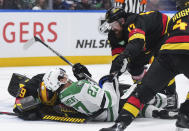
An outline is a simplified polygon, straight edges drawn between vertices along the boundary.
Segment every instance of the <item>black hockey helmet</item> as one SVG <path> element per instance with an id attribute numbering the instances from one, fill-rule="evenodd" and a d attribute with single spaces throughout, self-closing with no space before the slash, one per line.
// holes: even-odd
<path id="1" fill-rule="evenodd" d="M 176 7 L 178 11 L 179 11 L 189 6 L 189 0 L 176 0 Z"/>
<path id="2" fill-rule="evenodd" d="M 126 15 L 126 13 L 124 9 L 120 8 L 117 8 L 113 7 L 115 8 L 110 8 L 106 13 L 106 14 L 105 18 L 108 23 L 111 23 L 120 19 L 120 18 L 124 18 Z"/>

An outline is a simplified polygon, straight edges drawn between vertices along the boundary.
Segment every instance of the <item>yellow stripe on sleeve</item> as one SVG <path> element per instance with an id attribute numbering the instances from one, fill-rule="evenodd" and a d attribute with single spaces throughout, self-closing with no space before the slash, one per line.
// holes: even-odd
<path id="1" fill-rule="evenodd" d="M 127 110 L 129 112 L 135 117 L 137 117 L 137 116 L 139 113 L 139 109 L 132 105 L 128 103 L 125 103 L 123 107 L 123 109 Z"/>
<path id="2" fill-rule="evenodd" d="M 136 39 L 144 39 L 145 42 L 145 35 L 143 34 L 137 33 L 133 35 L 129 38 L 128 42 L 129 41 Z"/>

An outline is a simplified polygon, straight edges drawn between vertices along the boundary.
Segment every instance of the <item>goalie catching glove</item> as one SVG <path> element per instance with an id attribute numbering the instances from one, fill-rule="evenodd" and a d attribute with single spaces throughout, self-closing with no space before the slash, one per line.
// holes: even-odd
<path id="1" fill-rule="evenodd" d="M 74 76 L 78 79 L 76 80 L 81 80 L 86 78 L 85 75 L 85 74 L 89 76 L 90 78 L 92 76 L 89 72 L 87 68 L 85 68 L 87 67 L 79 63 L 77 63 L 73 65 L 72 69 Z"/>

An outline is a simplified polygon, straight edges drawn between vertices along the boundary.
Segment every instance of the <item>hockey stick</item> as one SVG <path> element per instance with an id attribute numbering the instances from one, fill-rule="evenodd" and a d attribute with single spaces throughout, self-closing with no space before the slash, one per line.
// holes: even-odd
<path id="1" fill-rule="evenodd" d="M 35 36 L 33 36 L 35 37 L 31 39 L 26 42 L 23 47 L 25 50 L 29 48 L 36 42 L 38 42 L 42 44 L 54 53 L 64 61 L 68 64 L 73 67 L 73 64 L 69 61 L 63 56 L 48 45 L 45 43 L 39 38 Z M 98 83 L 86 74 L 84 72 L 85 77 L 93 82 L 97 84 Z"/>
<path id="2" fill-rule="evenodd" d="M 42 118 L 40 119 L 44 120 L 57 121 L 71 123 L 83 123 L 87 122 L 87 119 L 83 118 L 72 117 L 66 116 L 60 116 L 48 114 L 42 114 Z M 10 112 L 0 112 L 0 116 L 2 114 L 3 115 L 18 116 L 23 116 L 21 114 Z"/>
<path id="3" fill-rule="evenodd" d="M 5 115 L 20 116 L 22 116 L 20 114 L 9 112 L 0 112 L 0 114 Z"/>
<path id="4" fill-rule="evenodd" d="M 74 65 L 70 62 L 64 57 L 59 53 L 53 49 L 45 43 L 39 38 L 35 36 L 33 36 L 35 37 L 29 40 L 24 44 L 23 48 L 26 50 L 32 46 L 35 42 L 39 42 L 45 46 L 49 49 L 59 57 L 71 66 L 72 66 Z"/>

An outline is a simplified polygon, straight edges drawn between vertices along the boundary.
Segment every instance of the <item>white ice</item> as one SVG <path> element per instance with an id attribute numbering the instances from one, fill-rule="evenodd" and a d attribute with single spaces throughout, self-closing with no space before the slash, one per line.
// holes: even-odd
<path id="1" fill-rule="evenodd" d="M 16 117 L 17 116 L 0 115 L 0 131 L 33 131 L 37 130 L 50 131 L 56 130 L 56 131 L 60 130 L 65 131 L 97 131 L 102 128 L 111 126 L 114 123 L 110 122 L 105 122 L 107 123 L 100 122 L 96 123 L 78 124 L 72 124 L 59 122 L 45 121 L 24 121 Z M 0 68 L 0 111 L 6 111 L 12 112 L 12 110 L 14 102 L 14 98 L 8 93 L 7 89 L 12 73 L 18 73 L 23 74 L 30 77 L 39 73 L 42 73 L 51 68 L 53 67 L 51 66 L 44 66 L 40 67 L 18 67 Z M 138 118 L 125 130 L 128 131 L 175 131 L 175 121 L 177 120 L 164 120 L 158 119 Z M 185 98 L 188 91 L 189 80 L 182 75 L 180 75 L 176 77 L 176 80 L 177 90 L 179 97 L 179 103 L 183 102 Z M 104 75 L 108 74 L 108 73 L 110 66 L 108 65 L 87 65 L 88 68 L 93 76 L 93 79 L 97 81 Z M 69 76 L 72 80 L 76 80 L 73 75 L 70 66 L 60 66 L 62 67 L 66 70 Z M 128 74 L 127 75 L 121 77 L 122 82 L 131 84 L 133 82 Z"/>

